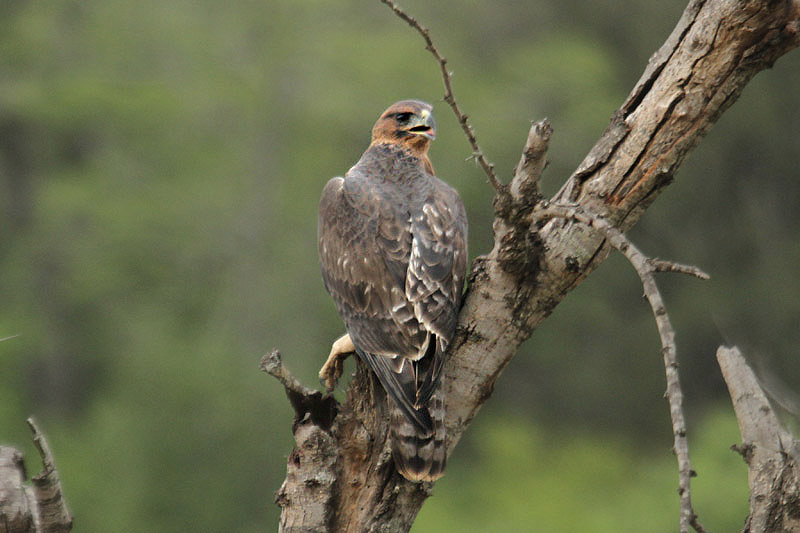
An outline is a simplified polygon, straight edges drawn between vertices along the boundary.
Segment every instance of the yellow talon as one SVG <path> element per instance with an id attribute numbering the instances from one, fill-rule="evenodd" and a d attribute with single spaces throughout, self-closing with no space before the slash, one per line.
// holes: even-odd
<path id="1" fill-rule="evenodd" d="M 344 361 L 351 353 L 355 352 L 355 347 L 348 333 L 333 342 L 329 356 L 319 372 L 319 379 L 325 386 L 327 392 L 331 392 L 335 387 L 343 372 L 343 365 Z"/>

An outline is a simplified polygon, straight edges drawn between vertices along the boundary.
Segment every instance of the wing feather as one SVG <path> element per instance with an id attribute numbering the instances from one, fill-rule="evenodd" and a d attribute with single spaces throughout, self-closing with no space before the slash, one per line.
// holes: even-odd
<path id="1" fill-rule="evenodd" d="M 356 346 L 372 354 L 411 356 L 425 337 L 425 331 L 412 320 L 414 316 L 413 307 L 404 297 L 401 284 L 405 277 L 411 240 L 410 225 L 401 223 L 402 218 L 387 212 L 387 202 L 375 191 L 370 189 L 358 173 L 351 170 L 347 179 L 333 177 L 324 188 L 320 204 L 318 230 L 319 238 L 318 249 L 323 280 Z"/>
<path id="2" fill-rule="evenodd" d="M 467 223 L 463 204 L 455 191 L 436 178 L 433 189 L 416 212 L 412 220 L 413 243 L 406 281 L 406 297 L 413 303 L 416 318 L 425 328 L 436 336 L 436 348 L 430 361 L 426 361 L 425 368 L 418 372 L 420 380 L 416 404 L 426 403 L 438 385 L 448 345 L 455 332 L 466 268 L 467 246 L 466 239 Z"/>

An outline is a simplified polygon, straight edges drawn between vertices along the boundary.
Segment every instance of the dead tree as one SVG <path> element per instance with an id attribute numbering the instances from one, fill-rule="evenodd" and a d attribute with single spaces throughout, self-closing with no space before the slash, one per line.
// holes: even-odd
<path id="1" fill-rule="evenodd" d="M 455 112 L 470 141 L 476 159 L 486 171 L 495 190 L 494 249 L 473 261 L 469 287 L 445 371 L 448 444 L 451 451 L 492 390 L 496 379 L 522 343 L 564 297 L 606 258 L 613 246 L 624 252 L 627 244 L 613 244 L 613 238 L 632 227 L 665 186 L 671 184 L 681 163 L 726 109 L 732 105 L 750 79 L 800 43 L 800 0 L 745 1 L 741 0 L 692 0 L 663 46 L 650 59 L 644 73 L 591 151 L 554 197 L 545 202 L 538 188 L 551 129 L 543 122 L 532 127 L 519 164 L 509 184 L 501 182 L 479 148 L 472 129 L 454 97 L 445 60 L 422 25 L 388 0 L 381 0 L 421 34 L 442 70 L 447 102 Z M 286 480 L 275 498 L 282 508 L 281 531 L 408 531 L 433 485 L 409 483 L 396 473 L 386 444 L 387 422 L 383 390 L 360 363 L 343 403 L 298 384 L 282 365 L 278 352 L 265 356 L 261 368 L 281 378 L 296 413 L 293 429 L 297 445 L 289 457 Z M 688 499 L 688 479 L 693 475 L 688 461 L 681 465 L 681 530 L 701 530 Z M 680 461 L 679 440 L 685 437 L 685 428 L 673 415 L 676 449 Z M 668 380 L 672 371 L 677 385 L 677 364 L 666 356 Z M 665 311 L 653 305 L 657 319 Z"/>
<path id="2" fill-rule="evenodd" d="M 471 144 L 474 156 L 487 173 L 495 190 L 494 249 L 473 261 L 468 291 L 445 371 L 448 444 L 451 451 L 492 390 L 496 379 L 522 343 L 564 297 L 606 258 L 613 246 L 625 252 L 628 244 L 613 244 L 613 238 L 632 227 L 665 186 L 672 182 L 681 163 L 725 110 L 733 104 L 750 79 L 800 43 L 800 0 L 691 0 L 669 38 L 651 58 L 641 78 L 587 156 L 553 199 L 544 202 L 538 186 L 551 129 L 545 122 L 533 125 L 512 181 L 504 185 L 479 148 L 475 135 L 454 97 L 445 60 L 422 25 L 388 0 L 381 0 L 420 34 L 441 68 L 445 85 L 445 101 L 453 108 Z M 277 351 L 264 357 L 261 368 L 281 378 L 296 413 L 293 429 L 297 445 L 289 457 L 286 480 L 275 498 L 282 508 L 281 531 L 408 531 L 433 485 L 409 483 L 396 473 L 386 444 L 387 422 L 383 390 L 360 363 L 343 403 L 300 385 L 283 366 Z M 687 458 L 681 466 L 681 530 L 701 530 L 688 499 L 688 480 L 692 474 Z M 673 371 L 678 400 L 669 403 L 680 408 L 676 363 L 666 355 L 668 382 Z M 679 440 L 685 437 L 685 427 L 673 415 L 676 449 L 680 461 Z M 653 306 L 656 318 L 665 313 L 662 307 Z M 647 269 L 659 270 L 652 262 Z"/>

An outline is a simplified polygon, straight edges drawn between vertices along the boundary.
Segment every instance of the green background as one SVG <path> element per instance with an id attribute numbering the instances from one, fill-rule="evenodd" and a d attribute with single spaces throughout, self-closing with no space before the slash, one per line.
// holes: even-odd
<path id="1" fill-rule="evenodd" d="M 24 420 L 33 413 L 50 439 L 77 531 L 272 531 L 279 520 L 272 493 L 279 488 L 292 444 L 290 407 L 277 381 L 257 371 L 261 355 L 278 346 L 289 369 L 309 386 L 342 326 L 320 281 L 316 253 L 316 205 L 326 180 L 346 172 L 366 147 L 373 122 L 384 108 L 400 98 L 418 98 L 434 103 L 440 131 L 430 154 L 439 175 L 460 191 L 469 212 L 471 258 L 491 249 L 492 192 L 446 104 L 437 66 L 419 36 L 377 1 L 273 0 L 254 2 L 84 0 L 59 2 L 2 2 L 0 11 L 0 339 L 0 374 L 0 442 L 24 449 L 31 474 L 39 467 Z M 614 255 L 558 308 L 523 347 L 450 460 L 448 472 L 420 514 L 413 531 L 675 531 L 678 517 L 677 477 L 657 330 L 635 274 L 622 258 Z M 800 371 L 794 353 L 800 340 L 798 168 L 800 148 L 800 54 L 794 53 L 757 77 L 691 156 L 630 236 L 646 253 L 698 265 L 713 276 L 708 283 L 669 274 L 659 278 L 675 328 L 689 420 L 689 442 L 696 471 L 693 495 L 700 522 L 713 531 L 739 530 L 747 513 L 747 467 L 729 447 L 740 439 L 713 352 L 720 343 L 739 343 L 783 406 L 796 411 Z M 507 180 L 519 157 L 530 122 L 548 116 L 555 130 L 543 186 L 548 196 L 557 190 L 597 139 L 683 11 L 681 2 L 610 1 L 586 2 L 407 0 L 402 5 L 426 24 L 449 63 L 457 96 L 500 175 Z"/>

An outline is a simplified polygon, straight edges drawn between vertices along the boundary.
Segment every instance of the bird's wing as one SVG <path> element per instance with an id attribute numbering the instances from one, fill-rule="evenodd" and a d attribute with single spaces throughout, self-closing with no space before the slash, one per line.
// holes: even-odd
<path id="1" fill-rule="evenodd" d="M 406 297 L 413 303 L 415 316 L 425 329 L 435 335 L 436 345 L 429 348 L 428 354 L 416 363 L 418 387 L 416 405 L 426 404 L 438 383 L 448 344 L 454 335 L 465 276 L 467 255 L 467 229 L 466 216 L 463 204 L 455 191 L 434 177 L 430 191 L 412 213 L 412 244 L 405 286 Z"/>
<path id="2" fill-rule="evenodd" d="M 389 356 L 397 355 L 408 356 L 415 352 L 424 340 L 424 333 L 414 320 L 413 307 L 405 300 L 404 285 L 411 244 L 410 224 L 399 203 L 382 197 L 383 192 L 374 190 L 364 180 L 334 178 L 325 187 L 320 204 L 318 233 L 319 237 L 318 247 L 323 280 L 332 297 L 354 343 L 366 352 Z"/>
<path id="3" fill-rule="evenodd" d="M 347 180 L 336 178 L 330 180 L 323 191 L 319 212 L 318 247 L 323 280 L 360 356 L 373 370 L 387 391 L 407 416 L 422 428 L 431 429 L 430 416 L 416 409 L 417 386 L 414 368 L 405 358 L 416 356 L 428 336 L 416 319 L 413 304 L 406 299 L 404 287 L 412 240 L 410 219 L 401 199 L 382 197 L 387 191 L 376 191 L 352 169 Z"/>

